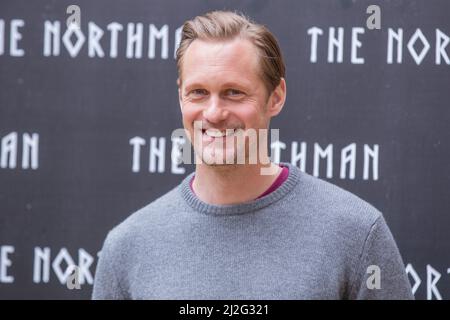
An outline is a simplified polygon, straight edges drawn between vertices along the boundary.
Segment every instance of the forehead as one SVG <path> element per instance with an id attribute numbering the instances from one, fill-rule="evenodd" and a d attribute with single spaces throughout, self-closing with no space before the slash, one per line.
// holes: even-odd
<path id="1" fill-rule="evenodd" d="M 217 84 L 229 82 L 237 82 L 243 85 L 249 86 L 253 86 L 260 80 L 259 73 L 257 49 L 249 40 L 238 38 L 234 38 L 236 39 L 221 41 L 203 40 L 197 39 L 193 41 L 186 51 L 183 58 L 182 70 L 183 84 L 187 86 L 196 83 L 202 83 Z"/>

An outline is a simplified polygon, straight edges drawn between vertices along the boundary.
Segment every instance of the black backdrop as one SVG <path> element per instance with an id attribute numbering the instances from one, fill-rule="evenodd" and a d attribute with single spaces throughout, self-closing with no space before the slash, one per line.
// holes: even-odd
<path id="1" fill-rule="evenodd" d="M 291 161 L 308 172 L 357 194 L 383 212 L 401 251 L 417 299 L 450 299 L 450 196 L 449 130 L 450 112 L 450 43 L 450 1 L 263 1 L 105 1 L 10 1 L 0 2 L 0 298 L 52 298 L 77 299 L 90 297 L 98 252 L 108 231 L 130 214 L 168 191 L 195 168 L 191 165 L 172 166 L 172 149 L 178 145 L 171 140 L 172 131 L 182 126 L 177 96 L 174 53 L 177 41 L 177 30 L 185 20 L 212 9 L 239 10 L 269 27 L 279 40 L 286 59 L 288 96 L 284 111 L 271 124 L 271 128 L 280 128 L 280 142 L 273 145 L 272 155 L 276 161 Z M 81 11 L 81 33 L 69 35 L 66 25 L 66 7 L 76 3 Z M 368 30 L 366 9 L 372 3 L 381 7 L 381 30 Z M 81 289 L 68 290 L 66 282 L 72 263 L 80 267 Z"/>

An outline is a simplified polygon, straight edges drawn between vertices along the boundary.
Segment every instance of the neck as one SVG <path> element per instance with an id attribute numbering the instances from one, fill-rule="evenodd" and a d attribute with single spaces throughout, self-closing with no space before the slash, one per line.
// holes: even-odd
<path id="1" fill-rule="evenodd" d="M 269 188 L 276 179 L 281 171 L 281 167 L 271 162 L 264 165 L 260 163 L 256 164 L 246 164 L 226 165 L 212 166 L 202 163 L 196 165 L 195 180 L 194 178 L 193 187 L 195 194 L 204 202 L 211 204 L 218 205 L 237 204 L 253 200 Z"/>

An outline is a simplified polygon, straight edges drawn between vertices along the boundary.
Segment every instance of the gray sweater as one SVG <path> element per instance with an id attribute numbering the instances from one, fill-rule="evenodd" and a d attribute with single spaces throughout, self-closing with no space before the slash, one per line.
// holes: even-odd
<path id="1" fill-rule="evenodd" d="M 282 163 L 289 167 L 289 175 L 286 181 L 273 192 L 259 199 L 236 205 L 209 205 L 197 198 L 190 188 L 189 182 L 194 173 L 187 176 L 180 185 L 133 214 L 109 232 L 104 244 L 97 267 L 92 299 L 414 299 L 401 257 L 392 235 L 381 213 L 372 206 L 354 195 L 336 186 L 307 174 L 288 163 Z M 379 267 L 379 287 L 376 280 L 377 272 L 370 268 L 374 265 Z"/>

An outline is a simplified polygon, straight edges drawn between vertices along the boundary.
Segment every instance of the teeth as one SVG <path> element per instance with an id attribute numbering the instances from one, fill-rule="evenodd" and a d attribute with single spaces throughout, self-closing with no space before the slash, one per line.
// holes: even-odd
<path id="1" fill-rule="evenodd" d="M 211 137 L 220 137 L 233 135 L 235 132 L 235 130 L 226 130 L 223 132 L 219 131 L 221 130 L 213 129 L 208 129 L 207 131 L 206 129 L 206 134 Z"/>

